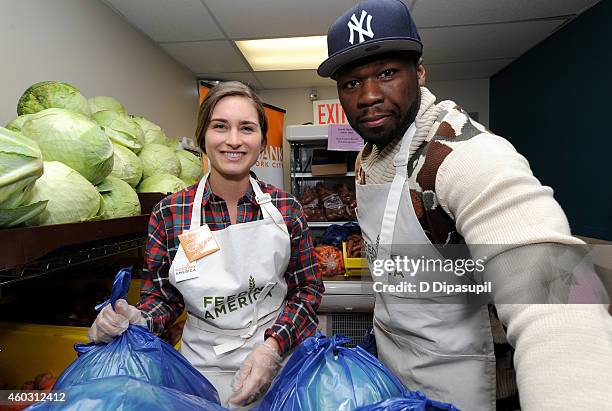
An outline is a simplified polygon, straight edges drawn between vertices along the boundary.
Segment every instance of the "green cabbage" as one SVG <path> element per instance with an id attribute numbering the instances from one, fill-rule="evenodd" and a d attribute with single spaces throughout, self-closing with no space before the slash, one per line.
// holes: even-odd
<path id="1" fill-rule="evenodd" d="M 77 172 L 61 162 L 53 161 L 44 161 L 44 174 L 36 182 L 29 196 L 29 205 L 41 201 L 48 201 L 46 209 L 36 217 L 28 221 L 26 225 L 44 225 L 79 222 L 91 220 L 99 217 L 99 212 L 103 206 L 103 199 L 99 192 L 90 182 Z"/>
<path id="2" fill-rule="evenodd" d="M 66 83 L 51 81 L 45 81 L 30 86 L 23 94 L 19 100 L 17 108 L 18 115 L 31 114 L 50 108 L 60 108 L 86 115 L 89 115 L 89 108 L 87 100 L 76 87 Z"/>
<path id="3" fill-rule="evenodd" d="M 6 128 L 13 131 L 21 133 L 21 132 L 23 125 L 27 119 L 32 115 L 30 114 L 26 114 L 17 117 L 6 125 Z"/>
<path id="4" fill-rule="evenodd" d="M 91 118 L 102 127 L 104 131 L 113 142 L 124 146 L 137 153 L 141 150 L 144 143 L 144 134 L 139 126 L 129 117 L 110 110 L 103 110 L 93 114 Z"/>
<path id="5" fill-rule="evenodd" d="M 175 150 L 179 149 L 177 148 L 179 141 L 173 138 L 167 137 L 167 139 L 165 145 L 166 145 L 172 149 Z"/>
<path id="6" fill-rule="evenodd" d="M 126 182 L 116 177 L 108 176 L 97 188 L 104 200 L 104 207 L 100 218 L 105 219 L 127 217 L 140 215 L 141 209 L 139 198 L 135 190 Z"/>
<path id="7" fill-rule="evenodd" d="M 112 97 L 104 96 L 96 96 L 89 99 L 88 102 L 90 112 L 92 115 L 100 111 L 109 110 L 116 112 L 120 114 L 127 115 L 128 113 L 125 107 L 122 103 Z"/>
<path id="8" fill-rule="evenodd" d="M 141 193 L 148 192 L 173 193 L 184 189 L 186 186 L 184 182 L 176 176 L 168 174 L 157 174 L 144 179 L 138 186 L 136 191 Z"/>
<path id="9" fill-rule="evenodd" d="M 53 108 L 44 110 L 33 115 L 24 123 L 22 130 L 23 134 L 37 142 L 42 152 L 44 161 L 60 161 L 77 171 L 93 184 L 97 184 L 110 174 L 113 167 L 113 145 L 99 125 L 87 117 L 80 114 L 61 109 Z"/>
<path id="10" fill-rule="evenodd" d="M 27 205 L 23 205 L 36 181 L 43 173 L 43 167 L 42 154 L 37 144 L 32 140 L 22 135 L 0 127 L 0 227 L 14 227 L 38 215 L 45 209 L 47 201 L 40 201 Z"/>
<path id="11" fill-rule="evenodd" d="M 200 180 L 203 174 L 202 164 L 200 159 L 195 155 L 185 150 L 178 150 L 174 152 L 178 157 L 181 164 L 181 172 L 179 178 L 185 182 L 188 186 L 194 184 Z"/>
<path id="12" fill-rule="evenodd" d="M 134 117 L 134 121 L 140 126 L 144 133 L 145 145 L 152 144 L 157 144 L 168 145 L 168 139 L 161 127 L 154 123 L 148 120 L 143 117 Z"/>
<path id="13" fill-rule="evenodd" d="M 34 203 L 9 209 L 0 209 L 0 228 L 8 228 L 17 226 L 35 217 L 44 211 L 48 202 L 49 201 L 39 201 Z"/>
<path id="14" fill-rule="evenodd" d="M 162 130 L 150 130 L 145 133 L 145 144 L 159 144 L 167 146 L 169 146 L 169 140 L 168 138 Z"/>
<path id="15" fill-rule="evenodd" d="M 43 174 L 43 160 L 41 151 L 36 142 L 19 134 L 4 128 L 0 127 L 0 208 L 6 209 L 15 207 L 22 204 L 25 196 L 32 187 L 37 179 Z"/>
<path id="16" fill-rule="evenodd" d="M 124 181 L 133 187 L 137 186 L 141 179 L 143 170 L 142 163 L 139 157 L 126 147 L 114 143 L 114 156 L 113 169 L 110 175 L 118 178 Z"/>
<path id="17" fill-rule="evenodd" d="M 151 144 L 149 145 L 145 145 L 139 155 L 143 166 L 143 178 L 149 177 L 155 174 L 170 174 L 178 177 L 181 172 L 181 164 L 178 158 L 172 149 L 166 146 L 158 144 Z"/>

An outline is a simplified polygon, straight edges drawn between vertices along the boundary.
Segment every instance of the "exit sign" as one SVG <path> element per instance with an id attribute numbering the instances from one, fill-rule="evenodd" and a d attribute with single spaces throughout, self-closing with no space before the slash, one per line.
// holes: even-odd
<path id="1" fill-rule="evenodd" d="M 338 99 L 333 99 L 331 100 L 321 100 L 313 101 L 313 124 L 316 125 L 343 124 L 348 124 L 344 111 Z"/>

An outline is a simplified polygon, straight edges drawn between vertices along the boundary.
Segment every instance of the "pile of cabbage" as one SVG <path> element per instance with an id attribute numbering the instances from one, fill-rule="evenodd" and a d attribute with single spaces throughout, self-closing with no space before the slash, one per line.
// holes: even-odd
<path id="1" fill-rule="evenodd" d="M 123 104 L 112 97 L 98 96 L 86 99 L 75 86 L 62 82 L 46 81 L 31 86 L 22 94 L 17 106 L 18 117 L 0 129 L 0 227 L 43 225 L 79 222 L 132 216 L 141 214 L 138 192 L 153 192 L 170 193 L 178 191 L 197 182 L 202 176 L 201 159 L 190 152 L 177 148 L 177 140 L 168 138 L 160 126 L 142 117 L 131 117 Z"/>

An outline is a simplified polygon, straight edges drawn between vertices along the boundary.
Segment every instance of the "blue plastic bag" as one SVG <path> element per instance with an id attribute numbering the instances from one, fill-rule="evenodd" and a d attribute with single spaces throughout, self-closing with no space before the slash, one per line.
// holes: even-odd
<path id="1" fill-rule="evenodd" d="M 115 376 L 92 380 L 66 388 L 57 393 L 57 399 L 65 399 L 65 402 L 41 402 L 34 404 L 25 410 L 30 411 L 79 411 L 83 410 L 108 411 L 132 411 L 153 410 L 176 411 L 220 411 L 227 410 L 219 405 L 197 396 L 186 394 L 178 390 L 151 384 L 129 376 Z"/>
<path id="2" fill-rule="evenodd" d="M 364 336 L 363 342 L 357 345 L 375 357 L 378 358 L 378 354 L 375 336 L 373 329 L 373 327 L 369 327 Z"/>
<path id="3" fill-rule="evenodd" d="M 295 351 L 281 372 L 275 379 L 258 407 L 253 410 L 269 411 L 330 410 L 346 411 L 353 410 L 360 406 L 366 405 L 390 398 L 401 396 L 405 391 L 405 386 L 379 361 L 360 347 L 352 348 L 343 347 L 350 339 L 341 335 L 335 335 L 330 339 L 318 333 L 316 336 L 306 339 Z"/>
<path id="4" fill-rule="evenodd" d="M 152 384 L 178 390 L 188 394 L 194 395 L 219 404 L 219 397 L 217 391 L 211 383 L 180 354 L 171 346 L 141 326 L 131 325 L 126 331 L 108 344 L 102 343 L 76 344 L 75 349 L 78 354 L 78 358 L 64 370 L 55 383 L 53 391 L 64 390 L 71 386 L 92 380 L 107 377 L 124 375 L 134 377 Z M 131 269 L 123 269 L 116 276 L 110 301 L 100 304 L 100 308 L 107 303 L 114 305 L 116 300 L 123 297 L 129 287 Z"/>
<path id="5" fill-rule="evenodd" d="M 374 404 L 358 408 L 356 411 L 461 411 L 450 404 L 436 401 L 429 399 L 422 393 L 418 391 L 409 391 L 407 390 L 402 397 L 388 399 Z"/>
<path id="6" fill-rule="evenodd" d="M 352 234 L 360 233 L 360 230 L 358 224 L 354 222 L 350 222 L 340 225 L 334 224 L 328 227 L 322 235 L 320 241 L 323 244 L 330 245 L 338 248 L 342 248 L 342 242 L 345 241 Z"/>

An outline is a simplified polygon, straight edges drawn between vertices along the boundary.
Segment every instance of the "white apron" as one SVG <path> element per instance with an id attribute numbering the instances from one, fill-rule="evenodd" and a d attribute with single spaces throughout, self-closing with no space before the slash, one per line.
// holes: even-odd
<path id="1" fill-rule="evenodd" d="M 196 278 L 177 281 L 176 271 L 190 264 L 180 244 L 169 271 L 170 282 L 182 294 L 188 315 L 182 335 L 181 354 L 210 381 L 218 391 L 223 406 L 232 394 L 231 385 L 235 374 L 255 345 L 264 341 L 264 333 L 275 321 L 284 308 L 287 291 L 287 285 L 284 277 L 290 258 L 290 237 L 280 211 L 273 205 L 269 194 L 264 194 L 255 180 L 250 177 L 250 182 L 262 211 L 263 219 L 229 226 L 225 229 L 211 232 L 221 249 L 196 261 Z M 190 228 L 200 227 L 204 212 L 201 205 L 208 174 L 199 183 L 194 200 Z"/>
<path id="2" fill-rule="evenodd" d="M 460 294 L 448 296 L 444 293 L 430 291 L 421 293 L 377 293 L 374 314 L 374 330 L 380 360 L 387 366 L 412 390 L 420 390 L 433 399 L 452 403 L 461 410 L 472 411 L 495 410 L 496 392 L 495 359 L 487 306 L 464 304 L 465 295 Z M 410 144 L 415 132 L 414 122 L 403 137 L 400 150 L 394 160 L 396 171 L 393 183 L 356 185 L 359 224 L 363 234 L 371 272 L 373 272 L 373 259 L 387 259 L 391 256 L 407 256 L 411 258 L 440 258 L 440 254 L 428 239 L 415 214 L 407 181 L 407 168 Z M 394 274 L 373 277 L 374 281 L 392 284 L 404 282 L 435 281 L 446 281 L 455 284 L 470 284 L 467 278 L 458 279 L 452 272 L 417 272 L 413 277 Z"/>

